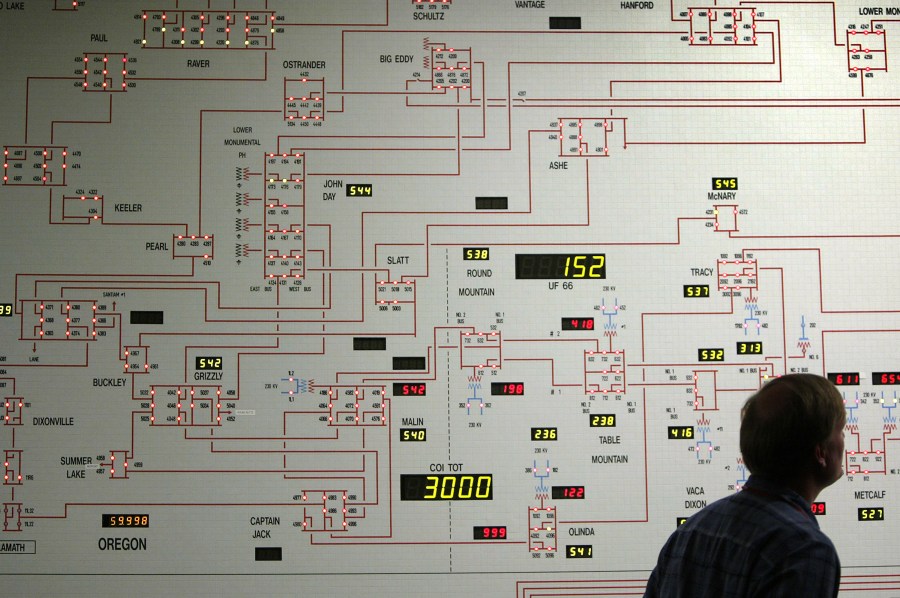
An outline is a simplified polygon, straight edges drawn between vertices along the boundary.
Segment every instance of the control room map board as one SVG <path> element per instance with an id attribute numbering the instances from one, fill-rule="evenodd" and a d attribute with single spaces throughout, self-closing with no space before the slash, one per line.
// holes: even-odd
<path id="1" fill-rule="evenodd" d="M 7 595 L 155 595 L 640 596 L 661 544 L 681 521 L 716 499 L 740 490 L 748 475 L 736 443 L 741 403 L 767 380 L 792 371 L 828 375 L 847 401 L 845 476 L 812 505 L 843 563 L 842 596 L 900 594 L 897 407 L 900 394 L 897 169 L 900 140 L 900 84 L 892 56 L 900 45 L 900 2 L 517 0 L 207 0 L 197 1 L 4 0 L 0 5 L 2 183 L 0 187 L 0 450 L 3 458 L 0 593 Z"/>

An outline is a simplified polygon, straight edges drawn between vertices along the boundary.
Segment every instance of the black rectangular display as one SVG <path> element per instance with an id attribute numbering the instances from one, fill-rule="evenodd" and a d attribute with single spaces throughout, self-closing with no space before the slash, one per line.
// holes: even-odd
<path id="1" fill-rule="evenodd" d="M 710 289 L 709 285 L 683 285 L 683 297 L 688 298 L 702 298 L 710 296 Z"/>
<path id="2" fill-rule="evenodd" d="M 747 355 L 751 354 L 755 355 L 759 355 L 763 354 L 763 346 L 762 342 L 736 342 L 736 353 L 739 355 Z"/>
<path id="3" fill-rule="evenodd" d="M 549 28 L 552 30 L 581 30 L 581 17 L 551 17 L 549 19 Z"/>
<path id="4" fill-rule="evenodd" d="M 559 279 L 582 280 L 601 280 L 606 278 L 606 268 L 605 254 L 582 253 L 578 254 L 515 254 L 515 279 Z"/>
<path id="5" fill-rule="evenodd" d="M 426 442 L 427 438 L 427 428 L 400 428 L 400 442 Z"/>
<path id="6" fill-rule="evenodd" d="M 393 359 L 393 364 L 392 366 L 394 371 L 411 370 L 426 370 L 426 358 L 423 356 L 395 356 Z"/>
<path id="7" fill-rule="evenodd" d="M 386 337 L 353 337 L 353 351 L 368 351 L 373 350 L 382 351 L 386 350 Z"/>
<path id="8" fill-rule="evenodd" d="M 282 561 L 282 547 L 261 547 L 257 546 L 255 549 L 255 561 Z"/>
<path id="9" fill-rule="evenodd" d="M 582 330 L 594 330 L 594 317 L 563 317 L 561 320 L 561 330 L 565 331 Z"/>
<path id="10" fill-rule="evenodd" d="M 712 190 L 721 190 L 734 191 L 738 190 L 738 177 L 713 177 L 711 186 Z"/>
<path id="11" fill-rule="evenodd" d="M 491 382 L 491 387 L 490 394 L 493 396 L 514 396 L 524 395 L 524 382 Z"/>
<path id="12" fill-rule="evenodd" d="M 856 386 L 860 384 L 860 376 L 859 372 L 829 372 L 827 375 L 828 380 L 837 386 Z"/>
<path id="13" fill-rule="evenodd" d="M 359 183 L 357 184 L 347 184 L 346 189 L 346 197 L 373 197 L 373 185 L 368 183 Z"/>
<path id="14" fill-rule="evenodd" d="M 473 540 L 502 540 L 507 538 L 507 526 L 473 526 Z"/>
<path id="15" fill-rule="evenodd" d="M 13 305 L 10 303 L 0 303 L 0 317 L 11 317 L 13 313 Z"/>
<path id="16" fill-rule="evenodd" d="M 393 385 L 393 396 L 425 396 L 427 391 L 426 383 L 422 382 L 413 383 L 401 382 L 395 382 Z"/>
<path id="17" fill-rule="evenodd" d="M 483 500 L 492 500 L 492 474 L 400 474 L 400 499 L 407 501 Z"/>
<path id="18" fill-rule="evenodd" d="M 130 323 L 133 325 L 162 325 L 164 322 L 164 311 L 154 311 L 144 310 L 138 311 L 132 310 L 130 313 Z"/>
<path id="19" fill-rule="evenodd" d="M 900 384 L 900 372 L 896 371 L 892 372 L 873 372 L 872 377 L 872 385 L 896 385 Z"/>
<path id="20" fill-rule="evenodd" d="M 220 356 L 195 356 L 195 370 L 222 370 L 223 366 L 223 358 Z"/>
<path id="21" fill-rule="evenodd" d="M 592 545 L 566 545 L 566 558 L 592 558 Z"/>
<path id="22" fill-rule="evenodd" d="M 475 198 L 475 206 L 477 210 L 508 210 L 508 197 L 494 196 L 480 196 Z"/>
<path id="23" fill-rule="evenodd" d="M 551 497 L 554 499 L 575 499 L 580 500 L 585 498 L 585 487 L 581 485 L 573 485 L 569 486 L 552 486 L 551 491 Z"/>
<path id="24" fill-rule="evenodd" d="M 103 528 L 149 528 L 149 514 L 143 513 L 117 513 L 113 514 L 102 514 L 101 524 Z"/>

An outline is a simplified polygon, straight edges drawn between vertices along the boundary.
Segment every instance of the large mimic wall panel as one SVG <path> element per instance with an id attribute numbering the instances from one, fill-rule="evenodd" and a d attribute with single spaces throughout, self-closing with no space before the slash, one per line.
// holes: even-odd
<path id="1" fill-rule="evenodd" d="M 793 371 L 829 375 L 847 400 L 845 476 L 813 506 L 843 559 L 842 595 L 900 596 L 900 430 L 900 290 L 898 194 L 900 1 L 885 1 L 314 0 L 3 0 L 0 6 L 2 183 L 0 187 L 0 506 L 0 591 L 3 595 L 614 596 L 639 596 L 662 543 L 683 518 L 741 487 L 748 477 L 737 444 L 740 405 L 767 380 Z"/>

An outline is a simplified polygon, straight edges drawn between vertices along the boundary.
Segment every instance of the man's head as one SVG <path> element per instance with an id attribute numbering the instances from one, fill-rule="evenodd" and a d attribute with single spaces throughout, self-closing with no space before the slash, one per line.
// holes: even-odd
<path id="1" fill-rule="evenodd" d="M 832 383 L 824 378 L 810 374 L 790 374 L 770 381 L 745 402 L 741 415 L 740 447 L 745 463 L 751 472 L 781 482 L 790 482 L 801 476 L 812 476 L 817 486 L 824 488 L 842 476 L 843 454 L 843 428 L 846 416 L 842 397 Z"/>

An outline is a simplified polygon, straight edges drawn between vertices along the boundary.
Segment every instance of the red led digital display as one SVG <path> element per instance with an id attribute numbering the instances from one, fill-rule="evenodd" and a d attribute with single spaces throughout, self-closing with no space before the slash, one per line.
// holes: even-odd
<path id="1" fill-rule="evenodd" d="M 836 373 L 827 373 L 827 379 L 837 386 L 856 386 L 860 384 L 860 376 L 859 372 L 840 372 Z"/>
<path id="2" fill-rule="evenodd" d="M 813 502 L 811 505 L 811 512 L 815 515 L 826 515 L 826 502 Z"/>
<path id="3" fill-rule="evenodd" d="M 427 386 L 426 388 L 426 383 L 393 383 L 393 396 L 426 396 Z"/>
<path id="4" fill-rule="evenodd" d="M 585 499 L 585 486 L 553 486 L 551 492 L 552 499 Z"/>
<path id="5" fill-rule="evenodd" d="M 872 377 L 872 385 L 896 385 L 900 384 L 900 372 L 873 372 Z"/>
<path id="6" fill-rule="evenodd" d="M 565 331 L 584 330 L 594 330 L 594 318 L 590 317 L 565 317 L 561 319 L 561 330 Z"/>
<path id="7" fill-rule="evenodd" d="M 520 395 L 524 395 L 524 382 L 491 382 L 491 395 L 495 396 Z"/>
<path id="8" fill-rule="evenodd" d="M 473 526 L 473 540 L 502 540 L 507 538 L 507 526 Z"/>

